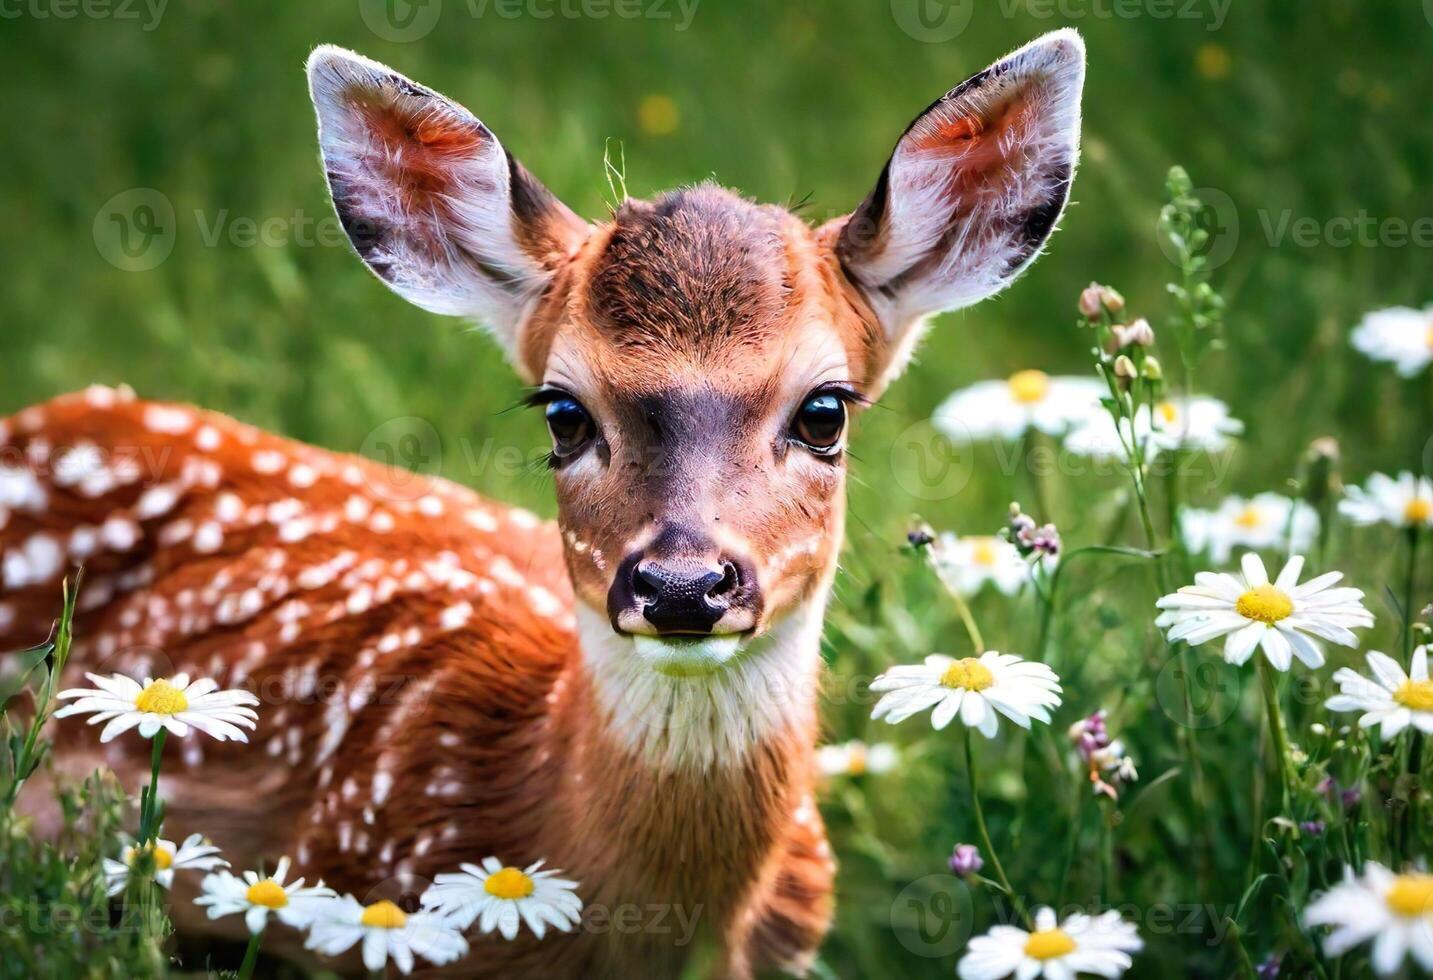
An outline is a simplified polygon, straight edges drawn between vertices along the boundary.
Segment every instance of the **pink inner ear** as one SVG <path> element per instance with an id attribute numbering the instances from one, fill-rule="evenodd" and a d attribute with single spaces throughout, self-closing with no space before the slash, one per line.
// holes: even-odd
<path id="1" fill-rule="evenodd" d="M 488 134 L 479 122 L 459 118 L 416 99 L 355 85 L 344 92 L 344 99 L 359 116 L 370 141 L 360 161 L 379 183 L 388 186 L 397 197 L 397 206 L 404 214 L 447 216 L 457 169 L 469 164 L 481 153 Z"/>
<path id="2" fill-rule="evenodd" d="M 1039 137 L 1035 130 L 1039 120 L 1031 99 L 1017 95 L 1004 99 L 984 116 L 953 112 L 949 117 L 932 119 L 927 131 L 924 126 L 914 137 L 911 150 L 926 159 L 935 158 L 951 160 L 948 193 L 962 195 L 990 187 L 990 174 L 1019 166 L 1030 142 Z"/>

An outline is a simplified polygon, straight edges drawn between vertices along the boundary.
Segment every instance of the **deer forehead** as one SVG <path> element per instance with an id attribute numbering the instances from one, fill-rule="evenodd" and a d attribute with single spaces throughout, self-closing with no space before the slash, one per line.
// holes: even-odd
<path id="1" fill-rule="evenodd" d="M 819 246 L 810 227 L 782 208 L 753 204 L 719 187 L 705 186 L 669 193 L 653 202 L 627 202 L 608 224 L 594 231 L 561 284 L 530 324 L 527 348 L 529 370 L 533 376 L 586 389 L 588 396 L 630 400 L 682 389 L 717 388 L 753 405 L 817 380 L 862 382 L 880 340 L 879 331 L 840 287 L 842 279 L 830 253 Z"/>

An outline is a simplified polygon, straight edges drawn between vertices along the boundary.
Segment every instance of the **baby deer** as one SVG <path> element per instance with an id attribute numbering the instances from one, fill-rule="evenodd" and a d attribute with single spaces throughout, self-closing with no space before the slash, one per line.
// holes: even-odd
<path id="1" fill-rule="evenodd" d="M 476 939 L 462 976 L 673 976 L 701 949 L 722 977 L 807 965 L 829 926 L 834 865 L 812 795 L 821 624 L 842 543 L 848 423 L 902 370 L 932 314 L 970 305 L 1004 288 L 1036 257 L 1063 211 L 1077 160 L 1085 50 L 1068 29 L 1038 39 L 956 86 L 910 124 L 869 196 L 852 214 L 813 228 L 791 213 L 706 184 L 623 205 L 607 220 L 591 224 L 558 202 L 467 109 L 379 64 L 331 46 L 316 49 L 307 66 L 333 205 L 359 256 L 391 289 L 427 310 L 480 320 L 533 391 L 550 427 L 558 517 L 555 526 L 439 479 L 404 480 L 374 463 L 293 443 L 202 410 L 140 401 L 127 391 L 93 388 L 0 420 L 0 645 L 41 640 L 57 608 L 59 578 L 74 564 L 87 566 L 75 670 L 200 674 L 255 691 L 263 702 L 253 745 L 172 739 L 165 780 L 170 836 L 205 832 L 242 868 L 292 855 L 297 872 L 365 897 L 492 855 L 517 866 L 542 858 L 576 881 L 589 910 L 648 909 L 638 929 L 583 927 L 569 934 Z M 61 725 L 57 769 L 77 773 L 104 762 L 137 786 L 146 771 L 148 744 L 125 738 L 100 746 L 85 725 Z M 180 928 L 216 931 L 228 923 L 196 920 Z"/>

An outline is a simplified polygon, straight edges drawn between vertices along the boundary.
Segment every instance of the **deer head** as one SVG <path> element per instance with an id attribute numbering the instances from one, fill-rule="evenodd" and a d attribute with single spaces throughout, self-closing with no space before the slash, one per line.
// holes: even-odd
<path id="1" fill-rule="evenodd" d="M 589 223 L 558 202 L 466 108 L 372 61 L 330 46 L 317 49 L 307 66 L 334 207 L 361 258 L 390 288 L 427 310 L 481 321 L 500 345 L 549 422 L 559 513 L 585 654 L 594 673 L 706 675 L 796 649 L 814 661 L 820 620 L 842 537 L 847 428 L 905 364 L 932 314 L 973 304 L 1008 285 L 1039 253 L 1064 208 L 1077 158 L 1084 50 L 1078 34 L 1067 29 L 1040 38 L 955 87 L 918 116 L 901 137 L 874 189 L 852 214 L 813 228 L 792 213 L 705 184 L 622 205 L 604 221 Z"/>

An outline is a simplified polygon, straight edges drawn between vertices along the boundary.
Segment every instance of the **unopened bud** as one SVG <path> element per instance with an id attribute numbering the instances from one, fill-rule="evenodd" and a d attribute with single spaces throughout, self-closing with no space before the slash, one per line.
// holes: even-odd
<path id="1" fill-rule="evenodd" d="M 931 545 L 935 539 L 934 533 L 928 524 L 920 523 L 908 530 L 907 540 L 912 548 L 919 551 Z"/>
<path id="2" fill-rule="evenodd" d="M 1162 366 L 1156 357 L 1152 356 L 1145 357 L 1143 371 L 1143 375 L 1147 380 L 1154 381 L 1158 381 L 1163 379 Z"/>
<path id="3" fill-rule="evenodd" d="M 1339 469 L 1341 453 L 1337 440 L 1331 437 L 1321 437 L 1313 441 L 1304 454 L 1304 494 L 1309 503 L 1317 507 L 1342 495 L 1342 484 Z"/>
<path id="4" fill-rule="evenodd" d="M 1078 309 L 1081 314 L 1088 319 L 1095 319 L 1100 316 L 1102 309 L 1102 296 L 1105 288 L 1093 282 L 1081 292 L 1078 303 Z"/>
<path id="5" fill-rule="evenodd" d="M 1123 311 L 1125 307 L 1125 300 L 1121 293 L 1111 287 L 1106 286 L 1101 289 L 1100 300 L 1105 309 L 1114 315 Z"/>
<path id="6" fill-rule="evenodd" d="M 959 844 L 954 849 L 948 863 L 952 873 L 963 876 L 974 874 L 980 871 L 984 864 L 983 860 L 977 847 L 970 844 Z"/>
<path id="7" fill-rule="evenodd" d="M 1138 372 L 1132 360 L 1126 355 L 1121 355 L 1114 360 L 1114 373 L 1117 378 L 1128 380 L 1138 376 Z"/>
<path id="8" fill-rule="evenodd" d="M 1117 325 L 1111 328 L 1116 346 L 1121 349 L 1135 346 L 1148 348 L 1153 346 L 1155 342 L 1155 333 L 1146 319 L 1140 318 L 1127 325 Z"/>

